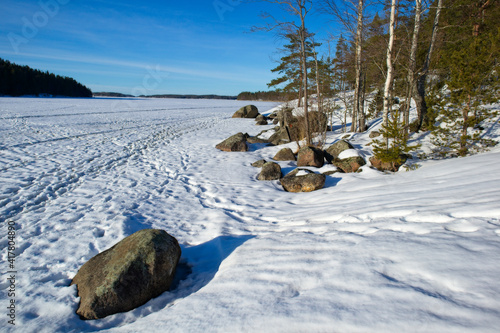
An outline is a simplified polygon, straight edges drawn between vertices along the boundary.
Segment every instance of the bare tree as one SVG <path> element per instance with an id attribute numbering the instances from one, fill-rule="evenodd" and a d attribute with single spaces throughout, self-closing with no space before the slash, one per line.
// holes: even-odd
<path id="1" fill-rule="evenodd" d="M 308 146 L 312 145 L 312 138 L 309 126 L 308 103 L 308 88 L 307 65 L 307 59 L 306 42 L 307 36 L 305 20 L 307 14 L 311 11 L 312 5 L 312 0 L 261 0 L 265 2 L 278 5 L 283 9 L 283 11 L 291 15 L 299 18 L 300 23 L 298 24 L 294 21 L 281 21 L 268 14 L 263 15 L 264 19 L 269 19 L 272 21 L 267 23 L 265 27 L 251 29 L 255 31 L 258 30 L 272 31 L 277 29 L 282 32 L 290 33 L 294 32 L 298 34 L 301 46 L 301 56 L 302 78 L 303 81 L 302 88 L 304 100 L 304 110 L 306 143 Z"/>
<path id="2" fill-rule="evenodd" d="M 439 24 L 439 20 L 441 11 L 443 7 L 443 0 L 438 0 L 437 8 L 432 30 L 431 39 L 428 51 L 425 59 L 424 64 L 419 74 L 418 79 L 414 81 L 414 85 L 413 89 L 414 93 L 413 96 L 417 106 L 418 120 L 417 129 L 417 133 L 421 128 L 427 113 L 427 105 L 425 100 L 426 86 L 426 82 L 435 43 Z"/>
<path id="3" fill-rule="evenodd" d="M 340 22 L 349 33 L 354 41 L 355 47 L 355 70 L 356 74 L 355 83 L 355 90 L 352 117 L 351 131 L 365 131 L 365 119 L 362 106 L 362 96 L 361 92 L 363 71 L 362 70 L 362 51 L 363 31 L 365 0 L 344 0 L 340 1 L 336 0 L 323 0 L 323 10 L 328 13 L 334 16 L 335 19 Z"/>

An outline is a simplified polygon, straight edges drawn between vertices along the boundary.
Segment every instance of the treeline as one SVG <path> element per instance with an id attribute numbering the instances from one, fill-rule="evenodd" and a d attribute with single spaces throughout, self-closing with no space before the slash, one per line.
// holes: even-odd
<path id="1" fill-rule="evenodd" d="M 172 94 L 161 94 L 159 95 L 141 95 L 138 97 L 147 98 L 163 98 L 184 99 L 212 99 L 231 100 L 235 100 L 237 96 L 224 96 L 211 94 L 207 95 L 194 95 Z"/>
<path id="2" fill-rule="evenodd" d="M 76 97 L 92 97 L 92 91 L 88 88 L 69 77 L 64 77 L 47 72 L 43 72 L 39 70 L 33 69 L 28 66 L 21 66 L 0 58 L 0 95 L 14 96 L 33 95 L 37 96 L 44 95 Z"/>
<path id="3" fill-rule="evenodd" d="M 247 92 L 242 92 L 237 96 L 237 100 L 261 101 L 288 101 L 296 97 L 296 95 L 289 92 L 278 91 L 277 90 L 273 91 L 269 91 Z"/>
<path id="4" fill-rule="evenodd" d="M 498 100 L 500 63 L 500 0 L 295 0 L 287 0 L 279 3 L 284 12 L 293 12 L 289 22 L 276 22 L 285 29 L 281 33 L 288 43 L 280 50 L 283 55 L 278 66 L 272 70 L 278 76 L 267 85 L 284 93 L 290 93 L 303 102 L 305 113 L 308 109 L 308 98 L 313 94 L 320 96 L 318 100 L 336 95 L 340 96 L 346 104 L 352 132 L 366 131 L 369 120 L 382 115 L 385 132 L 381 150 L 388 151 L 393 143 L 404 142 L 413 132 L 430 131 L 434 142 L 442 155 L 466 155 L 494 143 L 483 140 L 484 128 L 495 118 L 495 112 L 481 106 Z M 342 28 L 336 31 L 335 54 L 321 54 L 321 48 L 314 31 L 307 29 L 313 14 L 327 16 Z M 418 118 L 410 124 L 409 110 L 410 102 L 416 103 Z M 270 31 L 277 27 L 273 21 L 266 26 Z M 347 119 L 341 115 L 337 118 Z"/>

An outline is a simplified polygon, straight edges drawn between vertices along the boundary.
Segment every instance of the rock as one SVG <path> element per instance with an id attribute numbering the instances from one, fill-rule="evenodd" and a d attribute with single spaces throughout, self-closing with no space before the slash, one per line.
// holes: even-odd
<path id="1" fill-rule="evenodd" d="M 274 160 L 281 161 L 296 161 L 296 158 L 293 152 L 290 148 L 282 148 L 273 158 Z"/>
<path id="2" fill-rule="evenodd" d="M 260 114 L 254 119 L 258 122 L 263 120 L 267 120 L 265 116 L 261 114 Z"/>
<path id="3" fill-rule="evenodd" d="M 309 192 L 323 188 L 326 180 L 326 176 L 322 174 L 316 174 L 309 170 L 303 169 L 295 169 L 280 180 L 281 184 L 286 192 Z"/>
<path id="4" fill-rule="evenodd" d="M 279 112 L 275 111 L 274 112 L 268 115 L 267 118 L 272 119 L 273 119 L 277 118 L 278 114 L 278 113 Z"/>
<path id="5" fill-rule="evenodd" d="M 324 165 L 324 154 L 322 150 L 312 147 L 304 147 L 299 150 L 297 158 L 297 166 L 312 166 L 320 168 Z"/>
<path id="6" fill-rule="evenodd" d="M 371 133 L 370 131 L 369 137 L 371 138 L 375 138 L 381 135 L 380 132 L 376 131 L 372 131 Z"/>
<path id="7" fill-rule="evenodd" d="M 317 111 L 308 111 L 309 126 L 311 133 L 320 133 L 326 130 L 327 129 L 327 125 L 328 119 L 326 115 Z"/>
<path id="8" fill-rule="evenodd" d="M 275 145 L 278 145 L 291 142 L 298 141 L 303 139 L 303 134 L 300 127 L 297 122 L 289 124 L 288 126 L 278 128 L 274 134 L 269 138 L 269 142 Z"/>
<path id="9" fill-rule="evenodd" d="M 258 108 L 256 106 L 252 105 L 248 105 L 241 108 L 233 114 L 232 118 L 256 118 L 259 114 Z"/>
<path id="10" fill-rule="evenodd" d="M 354 147 L 348 142 L 343 140 L 339 140 L 325 150 L 325 157 L 328 162 L 331 163 L 336 159 L 337 159 L 341 152 L 350 149 L 354 149 Z"/>
<path id="11" fill-rule="evenodd" d="M 293 122 L 297 120 L 295 116 L 294 118 L 292 111 L 294 109 L 288 108 L 286 108 L 279 111 L 278 112 L 277 118 L 281 128 L 287 126 Z"/>
<path id="12" fill-rule="evenodd" d="M 255 137 L 249 137 L 247 138 L 247 142 L 251 144 L 258 143 L 269 143 L 268 140 L 259 138 L 258 136 L 253 136 Z"/>
<path id="13" fill-rule="evenodd" d="M 357 172 L 360 167 L 366 164 L 365 160 L 360 156 L 354 156 L 349 158 L 341 159 L 336 159 L 332 162 L 336 167 L 342 170 L 343 172 L 348 173 Z"/>
<path id="14" fill-rule="evenodd" d="M 400 156 L 400 163 L 383 162 L 379 159 L 374 156 L 369 159 L 372 165 L 373 166 L 377 169 L 381 171 L 386 171 L 397 172 L 401 166 L 405 163 L 409 156 L 403 155 Z"/>
<path id="15" fill-rule="evenodd" d="M 253 167 L 262 168 L 265 163 L 267 163 L 266 160 L 262 159 L 260 160 L 259 160 L 251 164 Z"/>
<path id="16" fill-rule="evenodd" d="M 272 162 L 266 162 L 262 167 L 261 171 L 258 176 L 258 180 L 277 180 L 283 177 L 282 176 L 281 168 L 278 163 Z"/>
<path id="17" fill-rule="evenodd" d="M 286 128 L 280 128 L 270 137 L 268 141 L 274 145 L 279 145 L 291 142 L 287 131 Z"/>
<path id="18" fill-rule="evenodd" d="M 238 151 L 243 152 L 248 151 L 247 140 L 247 136 L 244 134 L 240 132 L 232 136 L 220 143 L 216 145 L 216 148 L 220 150 L 230 152 L 234 151 Z"/>
<path id="19" fill-rule="evenodd" d="M 181 253 L 177 240 L 162 230 L 154 229 L 145 229 L 137 232 L 121 241 L 109 249 L 95 256 L 82 266 L 70 284 L 77 284 L 78 294 L 81 300 L 77 313 L 84 319 L 96 319 L 105 317 L 116 313 L 129 311 L 144 304 L 153 298 L 168 290 L 172 282 Z"/>
<path id="20" fill-rule="evenodd" d="M 268 125 L 268 123 L 266 119 L 260 119 L 262 120 L 258 120 L 256 123 L 256 125 Z"/>

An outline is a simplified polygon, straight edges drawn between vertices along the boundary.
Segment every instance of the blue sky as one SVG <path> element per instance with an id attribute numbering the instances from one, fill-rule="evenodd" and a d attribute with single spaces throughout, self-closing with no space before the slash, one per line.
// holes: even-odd
<path id="1" fill-rule="evenodd" d="M 251 27 L 265 24 L 259 15 L 263 10 L 280 16 L 281 12 L 276 6 L 260 2 L 247 4 L 237 0 L 132 1 L 128 0 L 2 0 L 0 15 L 0 57 L 16 63 L 74 78 L 95 91 L 112 91 L 135 95 L 168 93 L 177 94 L 210 94 L 235 95 L 242 91 L 267 90 L 267 83 L 275 76 L 271 72 L 280 56 L 276 51 L 282 43 L 273 33 L 264 32 L 250 33 Z M 308 17 L 312 31 L 319 32 L 319 39 L 326 38 L 327 30 L 324 19 L 313 14 Z"/>

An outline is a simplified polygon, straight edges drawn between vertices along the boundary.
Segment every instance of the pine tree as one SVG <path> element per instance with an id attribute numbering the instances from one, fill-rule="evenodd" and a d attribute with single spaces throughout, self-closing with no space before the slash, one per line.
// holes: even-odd
<path id="1" fill-rule="evenodd" d="M 387 124 L 383 124 L 380 133 L 382 134 L 383 140 L 375 139 L 372 140 L 372 144 L 375 157 L 382 162 L 389 163 L 391 164 L 393 170 L 397 170 L 401 164 L 403 164 L 406 160 L 409 153 L 419 148 L 421 145 L 410 145 L 405 130 L 404 124 L 401 120 L 401 113 L 398 108 L 388 115 Z"/>
<path id="2" fill-rule="evenodd" d="M 460 23 L 460 27 L 448 32 L 447 38 L 448 42 L 441 52 L 442 64 L 447 70 L 447 75 L 444 80 L 447 90 L 440 93 L 444 97 L 444 101 L 433 106 L 439 124 L 433 132 L 434 140 L 440 154 L 444 156 L 451 155 L 465 156 L 470 153 L 478 152 L 494 143 L 485 139 L 481 136 L 483 123 L 493 117 L 495 113 L 481 106 L 498 95 L 498 66 L 500 30 L 488 20 L 499 20 L 495 14 L 500 14 L 497 6 L 493 8 L 485 6 L 489 3 L 493 5 L 493 1 L 458 1 L 454 3 L 460 11 L 448 11 L 445 17 L 449 23 Z"/>

